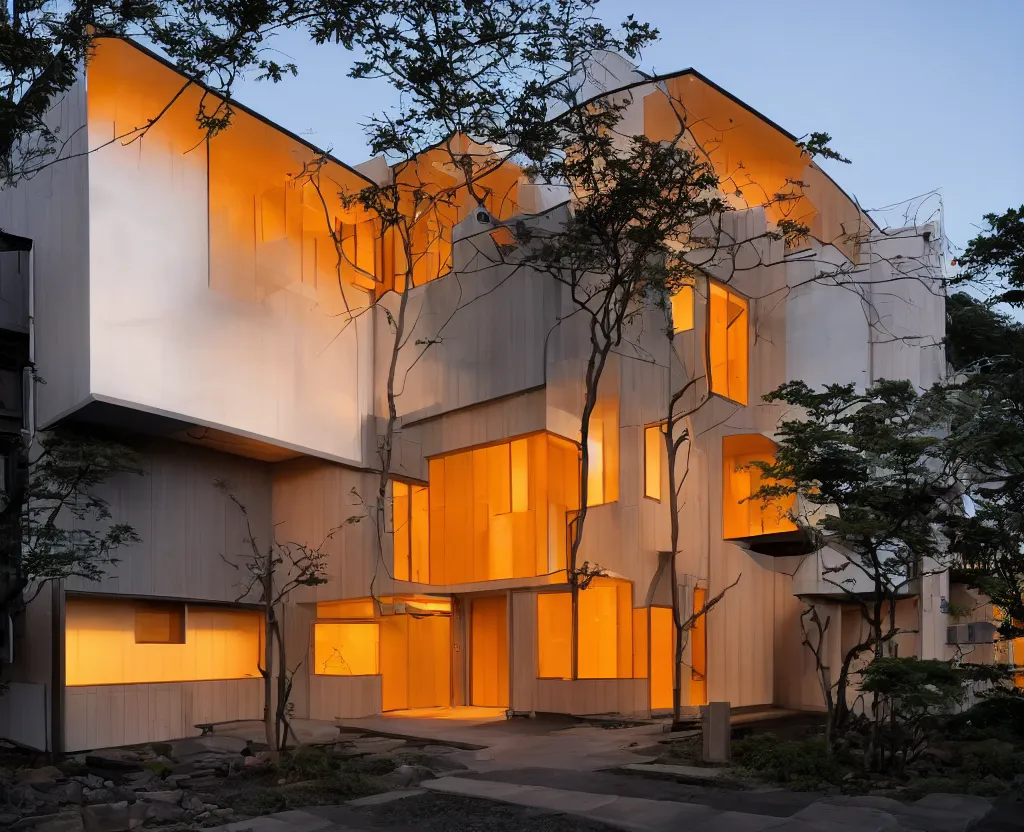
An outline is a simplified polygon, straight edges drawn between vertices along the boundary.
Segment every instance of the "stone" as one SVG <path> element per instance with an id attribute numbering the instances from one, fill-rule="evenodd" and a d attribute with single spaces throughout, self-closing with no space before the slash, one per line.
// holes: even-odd
<path id="1" fill-rule="evenodd" d="M 234 814 L 234 810 L 228 807 L 222 808 L 217 808 L 210 810 L 213 815 L 220 818 L 226 818 L 230 817 Z"/>
<path id="2" fill-rule="evenodd" d="M 152 782 L 158 779 L 157 773 L 151 769 L 147 769 L 142 771 L 129 773 L 123 778 L 125 783 L 132 786 L 143 786 Z"/>
<path id="3" fill-rule="evenodd" d="M 425 780 L 434 779 L 434 774 L 427 767 L 415 765 L 401 765 L 391 772 L 381 777 L 380 780 L 390 786 L 398 788 L 407 789 L 418 785 Z"/>
<path id="4" fill-rule="evenodd" d="M 147 805 L 138 801 L 137 803 L 129 807 L 129 829 L 133 830 L 143 824 L 146 818 L 147 810 Z"/>
<path id="5" fill-rule="evenodd" d="M 5 829 L 10 827 L 18 820 L 19 816 L 15 814 L 0 813 L 0 827 Z"/>
<path id="6" fill-rule="evenodd" d="M 729 702 L 711 702 L 704 708 L 702 716 L 703 760 L 707 762 L 727 763 L 731 761 L 731 706 Z"/>
<path id="7" fill-rule="evenodd" d="M 76 810 L 70 810 L 47 815 L 40 815 L 23 818 L 6 827 L 12 832 L 20 832 L 24 830 L 31 830 L 31 832 L 83 832 L 83 820 L 80 813 Z"/>
<path id="8" fill-rule="evenodd" d="M 85 755 L 85 764 L 103 769 L 128 770 L 139 770 L 144 758 L 139 753 L 125 749 L 105 749 Z"/>
<path id="9" fill-rule="evenodd" d="M 72 780 L 62 784 L 53 792 L 60 799 L 68 803 L 79 804 L 83 803 L 83 788 L 82 783 Z"/>
<path id="10" fill-rule="evenodd" d="M 184 793 L 180 790 L 164 790 L 166 791 L 145 792 L 138 797 L 145 802 L 155 803 L 178 804 L 181 800 Z"/>
<path id="11" fill-rule="evenodd" d="M 129 832 L 129 808 L 126 802 L 122 801 L 117 803 L 97 804 L 84 807 L 81 812 L 85 832 Z"/>
<path id="12" fill-rule="evenodd" d="M 16 782 L 35 785 L 36 787 L 51 786 L 57 782 L 65 779 L 64 773 L 59 769 L 54 766 L 44 766 L 39 768 L 19 770 L 16 774 Z"/>
<path id="13" fill-rule="evenodd" d="M 116 792 L 112 789 L 104 788 L 93 789 L 87 788 L 83 790 L 83 802 L 88 805 L 106 803 L 116 802 L 117 798 Z"/>
<path id="14" fill-rule="evenodd" d="M 188 796 L 182 799 L 182 805 L 187 809 L 194 812 L 201 812 L 205 810 L 205 807 L 202 800 L 195 796 Z"/>
<path id="15" fill-rule="evenodd" d="M 190 775 L 186 774 L 172 774 L 164 778 L 164 782 L 172 786 L 177 787 L 181 784 L 190 780 Z"/>
<path id="16" fill-rule="evenodd" d="M 224 754 L 240 755 L 249 747 L 249 740 L 228 736 L 202 737 L 188 738 L 170 742 L 171 750 L 171 755 L 179 759 L 192 755 L 215 753 Z"/>
<path id="17" fill-rule="evenodd" d="M 185 814 L 185 810 L 180 806 L 174 803 L 158 802 L 146 803 L 145 821 L 153 821 L 161 823 L 171 822 L 179 820 L 183 818 Z"/>
<path id="18" fill-rule="evenodd" d="M 353 754 L 384 754 L 406 745 L 406 741 L 401 739 L 395 739 L 383 737 L 365 737 L 347 742 L 346 749 Z"/>
<path id="19" fill-rule="evenodd" d="M 76 776 L 71 779 L 80 783 L 81 783 L 85 786 L 91 788 L 99 788 L 103 786 L 103 779 L 93 774 L 82 776 Z"/>

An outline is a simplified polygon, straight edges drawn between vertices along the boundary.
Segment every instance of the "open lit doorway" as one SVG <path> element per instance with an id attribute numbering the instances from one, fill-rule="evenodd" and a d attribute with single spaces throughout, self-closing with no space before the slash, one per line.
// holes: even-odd
<path id="1" fill-rule="evenodd" d="M 475 706 L 498 707 L 508 708 L 509 701 L 508 618 L 507 598 L 504 594 L 471 599 L 470 605 L 470 703 Z"/>

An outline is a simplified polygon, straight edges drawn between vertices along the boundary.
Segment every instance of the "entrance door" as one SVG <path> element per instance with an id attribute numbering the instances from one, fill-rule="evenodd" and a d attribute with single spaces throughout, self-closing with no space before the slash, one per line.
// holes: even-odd
<path id="1" fill-rule="evenodd" d="M 384 711 L 410 708 L 447 707 L 451 704 L 451 630 L 449 616 L 416 616 L 402 614 L 380 618 L 380 668 L 382 676 L 382 707 Z"/>
<path id="2" fill-rule="evenodd" d="M 479 598 L 471 600 L 470 633 L 471 688 L 470 697 L 472 706 L 508 707 L 509 692 L 507 622 L 507 597 L 502 595 Z"/>

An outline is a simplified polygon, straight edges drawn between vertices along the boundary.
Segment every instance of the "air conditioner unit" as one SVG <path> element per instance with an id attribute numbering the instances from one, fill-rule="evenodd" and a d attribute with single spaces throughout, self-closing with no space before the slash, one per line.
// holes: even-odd
<path id="1" fill-rule="evenodd" d="M 981 644 L 992 643 L 996 636 L 996 626 L 989 622 L 974 622 L 972 623 L 955 625 L 947 627 L 947 644 L 951 645 L 968 644 Z"/>
<path id="2" fill-rule="evenodd" d="M 969 625 L 965 624 L 961 625 L 947 626 L 947 634 L 946 641 L 947 645 L 955 645 L 969 643 Z"/>
<path id="3" fill-rule="evenodd" d="M 974 644 L 993 643 L 996 639 L 996 634 L 997 630 L 996 625 L 990 622 L 975 622 L 967 624 L 968 630 L 968 639 L 970 643 Z"/>

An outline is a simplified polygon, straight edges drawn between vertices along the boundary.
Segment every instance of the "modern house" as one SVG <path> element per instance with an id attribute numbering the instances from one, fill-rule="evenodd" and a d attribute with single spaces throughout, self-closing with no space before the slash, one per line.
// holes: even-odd
<path id="1" fill-rule="evenodd" d="M 292 592 L 284 609 L 289 655 L 299 661 L 292 698 L 295 716 L 324 719 L 467 704 L 530 712 L 650 714 L 671 707 L 672 581 L 693 610 L 738 577 L 739 582 L 690 634 L 683 702 L 821 708 L 812 659 L 800 642 L 801 598 L 814 598 L 832 614 L 831 656 L 858 637 L 860 618 L 824 578 L 831 552 L 800 553 L 787 517 L 746 499 L 758 486 L 748 461 L 770 457 L 781 411 L 761 398 L 785 381 L 869 383 L 903 377 L 925 387 L 945 374 L 940 232 L 935 225 L 884 231 L 796 147 L 794 137 L 693 70 L 653 79 L 618 64 L 602 93 L 623 97 L 629 122 L 654 140 L 673 137 L 673 102 L 685 102 L 694 138 L 709 154 L 735 210 L 723 219 L 734 240 L 749 240 L 721 280 L 700 280 L 671 299 L 674 343 L 664 337 L 665 311 L 652 302 L 607 367 L 591 432 L 590 504 L 580 555 L 605 573 L 580 594 L 578 643 L 574 645 L 565 568 L 569 521 L 579 506 L 579 435 L 587 341 L 564 287 L 543 274 L 485 260 L 494 229 L 552 205 L 551 194 L 513 171 L 502 201 L 458 217 L 438 237 L 447 244 L 410 290 L 411 342 L 430 341 L 430 349 L 400 355 L 399 435 L 382 556 L 372 522 L 356 522 L 377 488 L 377 437 L 387 413 L 385 387 L 392 351 L 389 317 L 405 284 L 391 249 L 374 235 L 372 218 L 302 183 L 310 164 L 338 188 L 354 190 L 389 173 L 382 161 L 351 167 L 239 105 L 230 128 L 207 141 L 193 119 L 202 90 L 162 60 L 126 41 L 102 40 L 77 86 L 56 107 L 67 157 L 0 195 L 0 229 L 33 243 L 21 275 L 32 318 L 34 424 L 41 429 L 64 424 L 115 436 L 139 449 L 146 475 L 119 477 L 103 486 L 114 517 L 135 527 L 142 542 L 122 550 L 102 581 L 56 583 L 31 603 L 13 640 L 10 693 L 0 700 L 0 732 L 30 746 L 69 751 L 193 735 L 195 723 L 261 717 L 261 615 L 240 589 L 240 563 L 250 545 L 242 515 L 214 484 L 225 480 L 249 514 L 254 539 L 327 544 L 328 582 Z M 669 391 L 711 364 L 712 390 L 692 418 L 678 574 L 669 574 L 668 478 L 660 432 Z M 914 580 L 899 605 L 901 654 L 946 656 L 945 573 Z M 812 232 L 796 247 L 767 235 L 785 215 L 801 218 Z M 360 268 L 338 271 L 331 229 L 340 230 Z M 803 195 L 785 209 L 754 207 L 794 181 Z"/>

